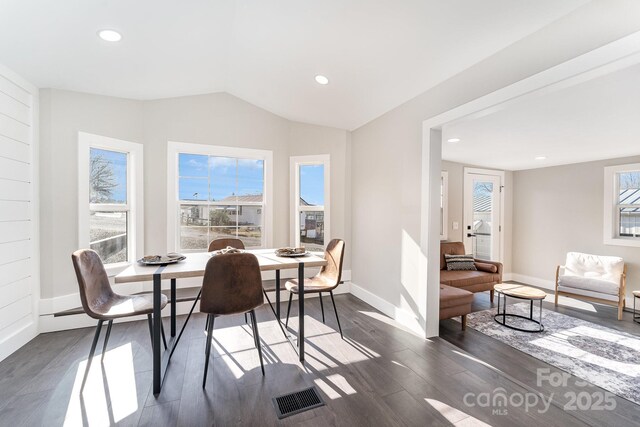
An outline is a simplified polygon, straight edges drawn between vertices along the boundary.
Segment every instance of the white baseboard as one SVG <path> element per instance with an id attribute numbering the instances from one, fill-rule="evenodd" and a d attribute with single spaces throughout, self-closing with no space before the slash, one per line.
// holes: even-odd
<path id="1" fill-rule="evenodd" d="M 0 361 L 4 360 L 4 359 L 34 338 L 38 335 L 38 324 L 30 317 L 26 324 L 23 325 L 10 335 L 1 341 L 0 342 Z"/>
<path id="2" fill-rule="evenodd" d="M 352 282 L 351 283 L 350 288 L 351 294 L 355 296 L 383 313 L 389 317 L 395 320 L 412 332 L 421 337 L 425 336 L 426 332 L 420 324 L 415 314 L 403 309 L 399 308 L 385 300 Z"/>
<path id="3" fill-rule="evenodd" d="M 54 313 L 82 306 L 81 305 L 79 294 L 76 293 L 53 298 L 40 300 L 40 323 L 39 332 L 41 333 L 95 326 L 97 321 L 84 314 L 57 317 L 53 317 Z M 151 282 L 141 282 L 115 285 L 116 291 L 123 294 L 129 294 L 144 291 L 151 291 Z M 345 270 L 342 275 L 344 283 L 334 290 L 334 294 L 350 293 L 350 284 L 351 270 Z M 202 282 L 202 278 L 190 278 L 178 280 L 178 287 L 184 287 L 199 286 Z M 176 315 L 187 315 L 193 304 L 192 301 L 176 303 Z M 138 316 L 115 320 L 115 324 L 133 321 L 144 320 L 145 316 Z M 281 279 L 295 278 L 295 271 L 282 271 Z M 272 272 L 268 272 L 262 275 L 264 280 L 274 279 L 276 275 Z M 286 302 L 288 297 L 283 282 L 282 301 Z M 275 292 L 268 292 L 270 300 L 275 304 Z M 162 311 L 163 317 L 169 316 L 170 312 L 168 307 Z M 317 294 L 308 294 L 307 298 L 317 297 Z M 200 306 L 196 306 L 194 312 L 198 312 Z M 310 271 L 308 275 L 312 275 L 314 271 Z M 169 286 L 167 282 L 163 288 Z M 293 299 L 297 299 L 296 294 Z"/>

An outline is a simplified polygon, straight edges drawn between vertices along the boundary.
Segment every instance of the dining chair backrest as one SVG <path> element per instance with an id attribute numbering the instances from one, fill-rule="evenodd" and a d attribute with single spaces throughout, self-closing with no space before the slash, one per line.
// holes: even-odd
<path id="1" fill-rule="evenodd" d="M 325 260 L 327 261 L 327 265 L 322 267 L 322 268 L 318 274 L 323 280 L 336 286 L 341 282 L 341 278 L 345 246 L 345 242 L 341 239 L 334 239 L 329 242 L 325 251 Z"/>
<path id="2" fill-rule="evenodd" d="M 216 315 L 221 315 L 245 313 L 263 304 L 262 287 L 262 278 L 258 260 L 255 255 L 247 253 L 234 253 L 232 254 L 222 254 L 213 256 L 207 263 L 204 274 L 200 307 L 200 312 Z"/>
<path id="3" fill-rule="evenodd" d="M 233 238 L 219 238 L 211 241 L 209 245 L 208 251 L 211 252 L 223 249 L 229 246 L 238 249 L 244 250 L 245 246 L 241 239 Z"/>
<path id="4" fill-rule="evenodd" d="M 101 319 L 104 305 L 115 297 L 102 262 L 99 256 L 94 250 L 88 249 L 76 250 L 72 255 L 72 259 L 79 287 L 79 291 L 82 305 L 85 311 L 89 316 L 97 319 Z"/>

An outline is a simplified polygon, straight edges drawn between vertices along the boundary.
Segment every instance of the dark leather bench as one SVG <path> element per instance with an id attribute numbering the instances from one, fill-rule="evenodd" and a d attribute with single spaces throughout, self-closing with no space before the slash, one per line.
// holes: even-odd
<path id="1" fill-rule="evenodd" d="M 473 293 L 465 290 L 441 284 L 440 287 L 440 311 L 439 316 L 440 320 L 452 318 L 457 316 L 461 316 L 462 330 L 466 330 L 466 315 L 471 312 L 471 306 L 473 298 Z"/>

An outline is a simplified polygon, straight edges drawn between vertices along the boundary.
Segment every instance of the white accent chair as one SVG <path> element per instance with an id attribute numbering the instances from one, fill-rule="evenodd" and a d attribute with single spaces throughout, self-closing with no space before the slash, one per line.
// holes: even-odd
<path id="1" fill-rule="evenodd" d="M 623 259 L 619 257 L 593 255 L 576 252 L 568 252 L 564 266 L 559 265 L 556 270 L 555 303 L 557 307 L 559 295 L 574 297 L 589 301 L 618 306 L 618 320 L 622 320 L 622 315 L 625 304 L 626 272 L 626 266 Z"/>

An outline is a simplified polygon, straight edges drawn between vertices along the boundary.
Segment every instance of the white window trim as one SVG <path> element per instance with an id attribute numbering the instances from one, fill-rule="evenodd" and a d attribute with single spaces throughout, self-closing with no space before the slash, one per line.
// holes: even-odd
<path id="1" fill-rule="evenodd" d="M 617 180 L 613 178 L 619 173 L 635 171 L 640 171 L 640 163 L 622 165 L 605 167 L 604 170 L 603 227 L 603 240 L 605 245 L 609 245 L 635 247 L 640 247 L 640 238 L 624 237 L 619 237 L 618 216 L 616 212 L 617 205 L 618 185 Z"/>
<path id="2" fill-rule="evenodd" d="M 442 232 L 440 235 L 440 240 L 447 240 L 448 238 L 448 183 L 448 171 L 441 171 L 442 187 Z"/>
<path id="3" fill-rule="evenodd" d="M 89 179 L 90 169 L 90 148 L 96 148 L 127 153 L 127 195 L 129 211 L 127 228 L 128 260 L 124 262 L 104 265 L 109 277 L 113 276 L 122 271 L 144 253 L 144 206 L 143 183 L 143 145 L 141 144 L 83 132 L 78 132 L 78 226 L 79 248 L 89 248 L 90 242 L 89 225 L 90 211 L 89 197 L 90 191 Z M 112 210 L 121 210 L 122 205 L 114 205 Z"/>
<path id="4" fill-rule="evenodd" d="M 212 156 L 216 156 L 249 159 L 263 160 L 265 177 L 264 185 L 263 230 L 263 246 L 269 249 L 272 245 L 273 233 L 273 151 L 265 150 L 189 143 L 168 141 L 167 158 L 167 252 L 178 251 L 179 235 L 178 212 L 179 208 L 178 163 L 178 154 L 183 153 Z"/>
<path id="5" fill-rule="evenodd" d="M 324 234 L 325 246 L 331 239 L 331 230 L 330 223 L 331 219 L 330 202 L 330 155 L 320 155 L 294 156 L 290 157 L 290 192 L 291 196 L 290 205 L 290 218 L 291 230 L 290 245 L 296 247 L 300 246 L 300 239 L 299 235 L 300 225 L 300 219 L 299 210 L 316 210 L 322 208 L 324 215 Z M 300 185 L 299 166 L 306 165 L 317 165 L 321 163 L 324 167 L 324 204 L 321 208 L 320 206 L 299 207 L 300 189 Z"/>

